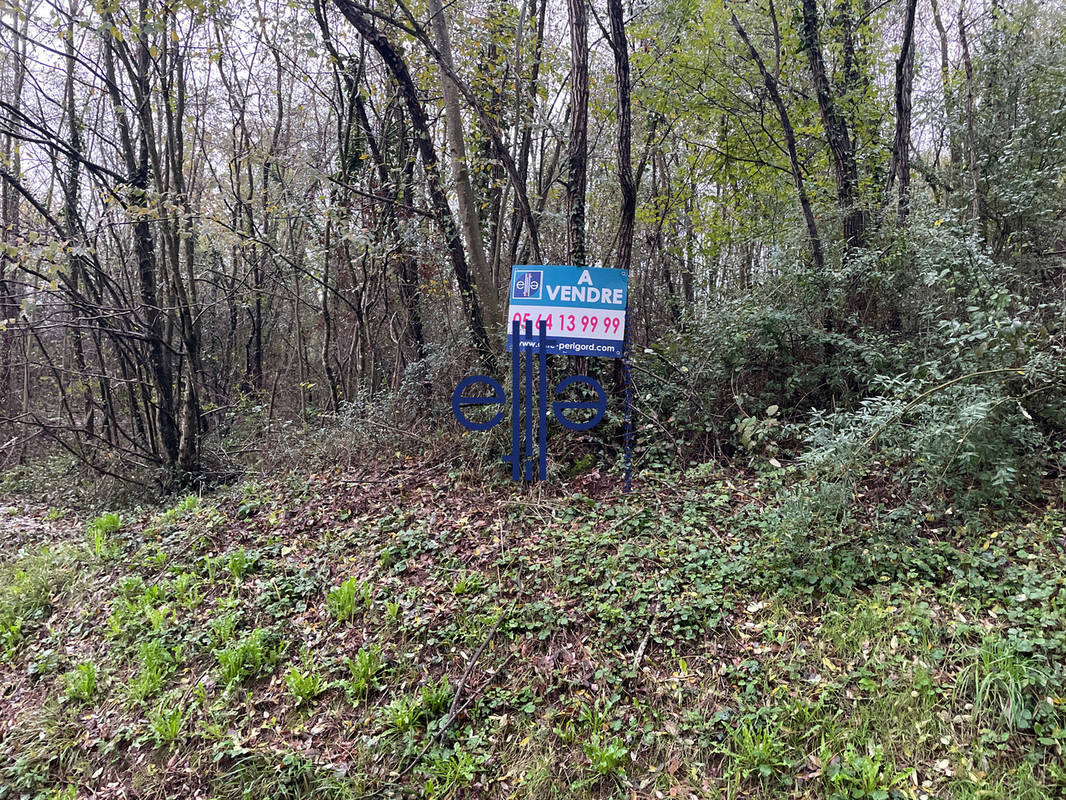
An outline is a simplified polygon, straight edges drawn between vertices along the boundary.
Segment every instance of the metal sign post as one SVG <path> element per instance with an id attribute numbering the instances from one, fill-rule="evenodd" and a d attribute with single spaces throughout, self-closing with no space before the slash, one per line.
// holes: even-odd
<path id="1" fill-rule="evenodd" d="M 511 452 L 502 457 L 502 462 L 510 464 L 513 481 L 545 479 L 547 474 L 547 354 L 587 355 L 612 358 L 623 357 L 626 378 L 625 433 L 626 492 L 631 491 L 632 447 L 632 379 L 629 371 L 626 324 L 627 273 L 617 270 L 563 266 L 515 267 L 512 272 L 507 349 L 511 352 L 512 394 L 510 401 L 511 431 Z M 606 410 L 606 394 L 598 381 L 585 375 L 571 375 L 552 387 L 552 413 L 562 426 L 575 431 L 590 430 L 602 420 Z M 470 431 L 487 431 L 501 423 L 506 413 L 502 409 L 489 419 L 479 423 L 466 417 L 463 409 L 471 406 L 502 405 L 508 403 L 504 387 L 491 376 L 477 375 L 463 379 L 452 393 L 452 411 L 458 422 Z M 593 390 L 596 400 L 576 401 L 553 399 L 577 384 Z M 564 411 L 593 410 L 592 418 L 580 423 L 567 417 Z M 488 394 L 464 396 L 468 389 L 479 384 L 489 388 Z M 534 359 L 537 363 L 536 415 L 534 409 Z M 536 443 L 534 447 L 533 416 L 537 416 Z"/>

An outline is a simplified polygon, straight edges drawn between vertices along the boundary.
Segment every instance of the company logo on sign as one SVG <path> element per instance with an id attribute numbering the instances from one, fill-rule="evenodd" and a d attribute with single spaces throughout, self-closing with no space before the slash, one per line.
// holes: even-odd
<path id="1" fill-rule="evenodd" d="M 515 286 L 514 297 L 524 299 L 541 299 L 542 286 L 543 284 L 542 271 L 530 271 L 519 272 L 516 277 Z"/>
<path id="2" fill-rule="evenodd" d="M 628 278 L 628 271 L 567 265 L 540 265 L 533 267 L 512 268 L 508 314 L 507 350 L 511 353 L 510 398 L 501 383 L 489 375 L 470 376 L 459 383 L 452 395 L 452 410 L 457 421 L 469 431 L 488 431 L 503 421 L 510 405 L 511 451 L 501 459 L 511 466 L 512 479 L 530 481 L 547 478 L 548 409 L 560 425 L 574 431 L 586 431 L 597 425 L 605 415 L 608 397 L 599 382 L 580 373 L 560 380 L 549 396 L 547 356 L 552 354 L 623 358 Z M 631 381 L 627 376 L 626 447 L 626 492 L 630 487 L 631 443 Z M 478 406 L 505 406 L 489 418 L 469 419 L 463 409 Z M 565 416 L 564 411 L 591 411 L 591 417 L 582 421 Z M 567 400 L 562 396 L 573 387 L 583 387 L 582 399 Z M 488 386 L 488 394 L 465 395 L 469 387 Z"/>
<path id="3" fill-rule="evenodd" d="M 512 335 L 515 345 L 512 350 L 511 408 L 512 450 L 501 460 L 512 465 L 512 480 L 531 480 L 547 478 L 547 437 L 549 397 L 547 390 L 547 361 L 548 343 L 545 320 L 540 321 L 538 335 L 534 337 L 532 322 L 525 321 L 525 337 L 535 348 L 522 348 L 521 322 L 512 322 Z M 556 400 L 550 404 L 553 415 L 560 424 L 573 431 L 584 431 L 595 427 L 602 419 L 606 410 L 606 393 L 597 381 L 585 375 L 572 375 L 562 380 L 554 387 L 553 396 L 562 395 L 574 385 L 584 386 L 596 395 L 594 400 Z M 488 431 L 504 420 L 505 412 L 501 410 L 488 420 L 480 422 L 468 418 L 462 409 L 471 406 L 504 405 L 509 401 L 503 386 L 490 375 L 474 375 L 466 378 L 459 383 L 452 395 L 453 414 L 461 425 L 471 431 Z M 563 412 L 570 410 L 587 410 L 593 412 L 591 418 L 585 421 L 570 419 Z M 492 391 L 490 395 L 464 396 L 470 386 L 487 385 Z M 525 349 L 524 392 L 521 359 L 523 349 Z M 534 390 L 534 360 L 540 362 Z M 536 419 L 536 437 L 534 437 L 534 419 Z M 534 411 L 535 395 L 538 409 Z"/>

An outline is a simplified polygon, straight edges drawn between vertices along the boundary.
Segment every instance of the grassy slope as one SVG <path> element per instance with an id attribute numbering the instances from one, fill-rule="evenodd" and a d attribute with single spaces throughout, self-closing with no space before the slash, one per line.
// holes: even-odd
<path id="1" fill-rule="evenodd" d="M 650 483 L 629 499 L 598 475 L 528 491 L 502 483 L 486 488 L 408 465 L 367 477 L 341 473 L 250 485 L 137 519 L 100 520 L 92 537 L 74 520 L 32 528 L 8 515 L 0 580 L 0 687 L 0 797 L 348 798 L 368 793 L 487 797 L 1052 797 L 1066 789 L 1063 767 L 1066 599 L 1062 509 L 1034 510 L 1027 521 L 978 531 L 900 511 L 884 488 L 851 495 L 835 486 L 806 485 L 796 473 L 722 475 L 709 469 Z"/>

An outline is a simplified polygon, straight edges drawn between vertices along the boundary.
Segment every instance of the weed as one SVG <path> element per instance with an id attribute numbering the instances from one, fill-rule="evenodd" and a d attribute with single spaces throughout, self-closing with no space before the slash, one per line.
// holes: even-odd
<path id="1" fill-rule="evenodd" d="M 212 782 L 212 795 L 220 800 L 319 800 L 354 800 L 360 793 L 354 790 L 350 780 L 327 767 L 318 765 L 306 756 L 293 752 L 255 751 L 229 743 L 220 749 L 212 761 L 219 766 Z"/>
<path id="2" fill-rule="evenodd" d="M 285 682 L 298 707 L 304 706 L 323 692 L 325 688 L 325 682 L 315 664 L 309 651 L 305 650 L 301 653 L 302 668 L 294 667 L 288 670 L 285 676 Z"/>
<path id="3" fill-rule="evenodd" d="M 483 762 L 457 744 L 450 752 L 433 756 L 427 768 L 432 778 L 426 783 L 426 797 L 451 796 L 458 790 L 470 786 Z"/>
<path id="4" fill-rule="evenodd" d="M 53 649 L 48 649 L 39 653 L 36 659 L 29 664 L 27 668 L 27 674 L 32 677 L 39 678 L 54 674 L 58 667 L 59 663 L 59 654 Z"/>
<path id="5" fill-rule="evenodd" d="M 142 645 L 140 649 L 140 668 L 138 674 L 130 683 L 128 689 L 130 697 L 134 700 L 140 702 L 157 693 L 162 687 L 166 679 L 174 669 L 180 657 L 180 647 L 173 652 L 167 649 L 163 643 L 157 640 L 150 640 Z"/>
<path id="6" fill-rule="evenodd" d="M 308 609 L 308 599 L 319 590 L 316 576 L 306 568 L 302 567 L 293 573 L 279 575 L 264 584 L 257 601 L 262 610 L 279 620 L 289 619 L 293 614 L 302 613 Z"/>
<path id="7" fill-rule="evenodd" d="M 187 495 L 177 502 L 174 506 L 158 515 L 154 521 L 152 526 L 166 527 L 173 526 L 174 523 L 189 516 L 199 508 L 200 504 L 200 498 L 195 495 Z"/>
<path id="8" fill-rule="evenodd" d="M 728 768 L 735 780 L 745 780 L 754 776 L 763 781 L 781 773 L 791 767 L 791 762 L 786 758 L 787 748 L 786 742 L 780 736 L 780 727 L 763 721 L 754 716 L 748 716 L 741 719 L 738 725 L 729 731 L 730 746 L 723 748 L 723 752 L 731 758 Z"/>
<path id="9" fill-rule="evenodd" d="M 865 755 L 860 755 L 850 746 L 839 759 L 830 758 L 823 762 L 827 765 L 822 774 L 829 796 L 829 800 L 886 800 L 904 795 L 897 788 L 909 777 L 910 771 L 900 771 L 885 763 L 882 749 L 869 744 Z"/>
<path id="10" fill-rule="evenodd" d="M 369 612 L 372 607 L 374 598 L 374 589 L 373 585 L 370 581 L 366 581 L 359 585 L 359 595 L 365 610 Z"/>
<path id="11" fill-rule="evenodd" d="M 140 604 L 144 606 L 152 606 L 163 602 L 166 598 L 166 589 L 161 585 L 157 584 L 153 584 L 144 587 L 143 591 L 139 600 Z"/>
<path id="12" fill-rule="evenodd" d="M 965 665 L 957 678 L 955 690 L 969 698 L 973 705 L 974 720 L 979 725 L 990 725 L 1001 720 L 1010 730 L 1028 728 L 1032 721 L 1032 710 L 1026 698 L 1030 689 L 1045 686 L 1049 676 L 1031 661 L 1018 655 L 1008 642 L 1001 637 L 993 634 L 985 637 L 970 662 Z"/>
<path id="13" fill-rule="evenodd" d="M 119 515 L 112 512 L 107 512 L 95 518 L 88 523 L 87 528 L 88 543 L 92 553 L 96 558 L 101 560 L 109 557 L 112 547 L 110 540 L 110 535 L 121 529 L 123 523 Z"/>
<path id="14" fill-rule="evenodd" d="M 143 579 L 137 575 L 130 575 L 122 578 L 118 584 L 118 596 L 124 599 L 131 601 L 139 599 L 145 592 L 146 586 Z"/>
<path id="15" fill-rule="evenodd" d="M 395 699 L 382 710 L 387 726 L 399 733 L 404 733 L 412 730 L 420 724 L 425 718 L 425 709 L 422 704 L 422 699 L 418 696 L 401 695 Z"/>
<path id="16" fill-rule="evenodd" d="M 7 660 L 13 659 L 19 645 L 35 623 L 41 622 L 50 612 L 53 600 L 58 591 L 70 581 L 72 574 L 69 568 L 69 554 L 67 550 L 43 548 L 39 552 L 21 557 L 0 565 L 0 656 Z"/>
<path id="17" fill-rule="evenodd" d="M 429 681 L 421 688 L 422 705 L 430 716 L 436 717 L 444 713 L 448 709 L 453 697 L 453 691 L 448 676 L 444 675 L 437 682 Z"/>
<path id="18" fill-rule="evenodd" d="M 566 745 L 572 744 L 578 740 L 580 731 L 578 726 L 573 721 L 569 719 L 553 727 L 553 731 L 559 738 L 562 743 Z"/>
<path id="19" fill-rule="evenodd" d="M 175 704 L 171 705 L 166 700 L 161 700 L 157 707 L 149 713 L 149 725 L 155 737 L 157 745 L 172 742 L 178 738 L 185 720 L 185 710 L 179 705 Z"/>
<path id="20" fill-rule="evenodd" d="M 797 698 L 788 708 L 787 726 L 792 733 L 792 740 L 797 741 L 816 739 L 820 736 L 827 736 L 833 730 L 837 720 L 842 714 L 841 709 L 835 708 L 831 713 L 823 697 L 819 697 L 815 699 Z"/>
<path id="21" fill-rule="evenodd" d="M 482 576 L 476 572 L 463 571 L 456 580 L 453 585 L 453 593 L 457 596 L 461 596 L 469 594 L 477 594 L 483 586 L 484 582 Z"/>
<path id="22" fill-rule="evenodd" d="M 204 596 L 199 587 L 199 583 L 196 577 L 190 573 L 186 572 L 182 572 L 175 580 L 175 593 L 179 602 L 188 610 L 194 610 L 202 603 Z"/>
<path id="23" fill-rule="evenodd" d="M 162 633 L 166 630 L 168 619 L 174 616 L 173 610 L 167 605 L 163 604 L 158 606 L 150 605 L 145 605 L 143 610 L 145 618 L 149 625 L 151 631 L 158 634 Z"/>
<path id="24" fill-rule="evenodd" d="M 0 645 L 3 649 L 4 658 L 10 660 L 14 656 L 18 643 L 23 639 L 23 619 L 15 617 L 0 621 Z"/>
<path id="25" fill-rule="evenodd" d="M 391 600 L 385 602 L 385 611 L 386 621 L 390 624 L 394 625 L 398 622 L 400 609 L 400 602 Z"/>
<path id="26" fill-rule="evenodd" d="M 214 618 L 207 623 L 211 634 L 212 647 L 216 648 L 220 648 L 232 639 L 235 631 L 241 619 L 240 613 L 236 611 L 230 611 Z"/>
<path id="27" fill-rule="evenodd" d="M 625 773 L 622 763 L 624 759 L 628 754 L 628 750 L 617 739 L 605 740 L 598 734 L 593 734 L 583 746 L 584 751 L 590 762 L 590 770 L 598 776 L 624 775 Z"/>
<path id="28" fill-rule="evenodd" d="M 229 554 L 225 562 L 227 570 L 236 582 L 240 580 L 251 571 L 257 560 L 257 556 L 248 553 L 242 546 Z"/>
<path id="29" fill-rule="evenodd" d="M 967 775 L 956 780 L 953 786 L 954 796 L 958 800 L 1049 800 L 1054 796 L 1062 797 L 1061 792 L 1057 795 L 1048 790 L 1036 776 L 1033 765 L 1023 761 L 1014 769 L 1004 771 L 996 770 L 994 774 L 988 775 L 969 770 Z M 1048 762 L 1045 766 L 1050 778 L 1057 770 L 1060 775 L 1057 788 L 1062 789 L 1066 784 L 1061 779 L 1062 768 Z"/>
<path id="30" fill-rule="evenodd" d="M 66 673 L 63 677 L 66 695 L 70 699 L 78 702 L 87 703 L 93 699 L 97 688 L 98 671 L 96 665 L 92 661 L 79 663 L 73 670 Z"/>
<path id="31" fill-rule="evenodd" d="M 262 510 L 270 501 L 270 497 L 266 488 L 257 482 L 247 482 L 240 487 L 242 498 L 237 510 L 238 519 L 247 519 Z"/>
<path id="32" fill-rule="evenodd" d="M 146 568 L 160 570 L 165 566 L 168 556 L 165 550 L 157 545 L 154 545 L 147 548 L 143 558 L 143 563 Z"/>
<path id="33" fill-rule="evenodd" d="M 218 663 L 220 682 L 229 688 L 246 679 L 258 676 L 265 668 L 273 666 L 280 654 L 283 645 L 270 645 L 269 636 L 263 629 L 257 628 L 239 641 L 215 652 Z"/>
<path id="34" fill-rule="evenodd" d="M 348 658 L 346 662 L 350 673 L 348 687 L 351 694 L 358 697 L 365 696 L 371 687 L 375 686 L 375 680 L 383 668 L 380 647 L 374 644 L 360 648 L 354 659 Z"/>
<path id="35" fill-rule="evenodd" d="M 614 704 L 609 700 L 605 701 L 597 699 L 594 703 L 582 706 L 578 713 L 578 720 L 585 729 L 591 733 L 597 733 L 602 731 L 606 728 L 610 710 Z"/>
<path id="36" fill-rule="evenodd" d="M 369 610 L 373 601 L 373 587 L 369 581 L 361 582 L 355 577 L 351 576 L 327 594 L 327 607 L 334 618 L 342 622 L 354 619 L 357 607 L 357 600 L 361 599 L 364 609 Z"/>

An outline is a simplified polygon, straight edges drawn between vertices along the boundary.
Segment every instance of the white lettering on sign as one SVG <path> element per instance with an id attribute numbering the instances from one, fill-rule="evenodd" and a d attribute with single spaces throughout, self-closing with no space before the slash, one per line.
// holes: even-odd
<path id="1" fill-rule="evenodd" d="M 615 357 L 621 357 L 624 337 L 628 273 L 618 269 L 567 265 L 517 265 L 513 268 L 508 313 L 508 348 L 534 346 L 540 325 L 545 327 L 547 352 Z M 509 325 L 516 322 L 532 326 L 534 337 L 516 346 L 512 341 L 513 333 Z"/>
<path id="2" fill-rule="evenodd" d="M 546 287 L 549 299 L 553 301 L 594 303 L 599 302 L 617 305 L 623 305 L 624 289 L 600 289 L 593 286 L 589 287 L 581 286 L 555 285 Z"/>

